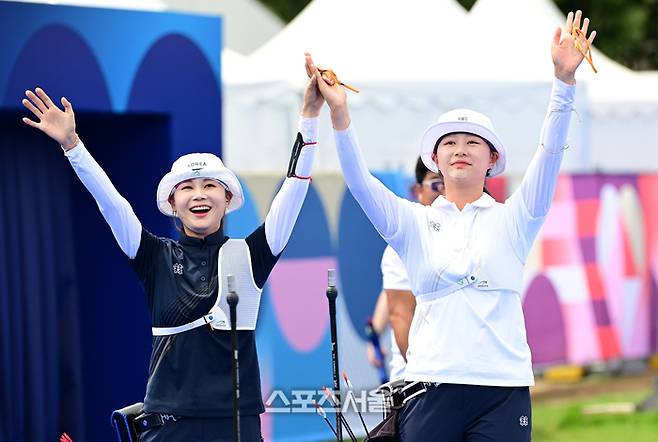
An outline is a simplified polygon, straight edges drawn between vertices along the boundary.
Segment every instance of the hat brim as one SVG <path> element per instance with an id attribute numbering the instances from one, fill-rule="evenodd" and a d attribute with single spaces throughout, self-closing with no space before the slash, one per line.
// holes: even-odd
<path id="1" fill-rule="evenodd" d="M 232 194 L 232 198 L 227 207 L 225 215 L 240 208 L 244 203 L 244 194 L 240 183 L 236 175 L 226 167 L 222 169 L 205 169 L 200 173 L 193 171 L 186 171 L 177 173 L 169 172 L 162 178 L 158 186 L 156 197 L 158 209 L 165 215 L 173 217 L 173 210 L 169 200 L 171 193 L 178 184 L 187 180 L 199 178 L 207 178 L 217 180 L 223 182 Z"/>
<path id="2" fill-rule="evenodd" d="M 426 167 L 433 172 L 438 173 L 438 166 L 432 159 L 432 154 L 437 141 L 445 135 L 452 133 L 471 133 L 477 135 L 486 140 L 495 148 L 499 155 L 498 159 L 489 172 L 489 178 L 504 173 L 506 162 L 506 155 L 504 147 L 499 138 L 490 130 L 483 126 L 469 122 L 443 122 L 434 124 L 427 129 L 421 140 L 421 158 Z"/>

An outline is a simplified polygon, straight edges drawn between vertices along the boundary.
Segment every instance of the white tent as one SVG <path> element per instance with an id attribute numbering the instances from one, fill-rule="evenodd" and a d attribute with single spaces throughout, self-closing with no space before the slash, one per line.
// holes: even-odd
<path id="1" fill-rule="evenodd" d="M 594 166 L 597 170 L 613 173 L 654 172 L 658 171 L 658 72 L 639 72 L 618 81 L 602 81 L 594 86 L 596 82 L 591 82 L 590 111 L 592 123 L 591 142 L 598 154 Z"/>
<path id="2" fill-rule="evenodd" d="M 510 0 L 478 0 L 469 13 L 470 28 L 477 30 L 472 34 L 476 40 L 474 47 L 483 62 L 489 67 L 486 76 L 490 78 L 510 79 L 516 81 L 553 80 L 553 66 L 550 56 L 551 39 L 556 28 L 564 24 L 565 17 L 552 0 L 526 0 L 522 2 Z M 593 53 L 595 64 L 601 73 L 595 77 L 628 74 L 632 71 L 610 60 L 594 48 Z M 578 79 L 594 79 L 592 71 L 585 63 L 578 73 Z M 509 44 L 512 52 L 501 52 L 501 46 Z M 596 28 L 594 23 L 589 31 Z"/>
<path id="3" fill-rule="evenodd" d="M 479 0 L 468 14 L 454 0 L 397 2 L 390 0 L 349 2 L 345 0 L 315 0 L 280 33 L 249 57 L 239 70 L 228 76 L 239 79 L 226 86 L 227 112 L 225 131 L 225 152 L 230 166 L 241 171 L 280 171 L 285 168 L 295 130 L 305 75 L 303 67 L 303 51 L 311 51 L 319 65 L 332 66 L 343 80 L 361 89 L 361 94 L 349 96 L 354 125 L 357 130 L 368 165 L 373 169 L 411 169 L 418 152 L 418 142 L 423 131 L 441 112 L 456 107 L 470 107 L 490 115 L 509 151 L 508 174 L 521 175 L 536 147 L 553 77 L 550 47 L 553 32 L 565 19 L 550 0 Z M 599 94 L 600 108 L 610 107 L 604 94 L 622 84 L 636 84 L 637 75 L 594 50 L 594 60 L 600 73 L 594 76 L 586 64 L 579 69 L 578 117 L 574 118 L 569 142 L 574 147 L 565 158 L 564 171 L 584 171 L 610 167 L 606 161 L 609 143 L 598 139 L 598 125 L 610 122 L 590 117 L 590 90 Z M 315 171 L 339 171 L 333 147 L 332 132 L 325 112 L 321 126 L 321 148 Z M 253 155 L 253 144 L 264 155 Z M 649 87 L 653 77 L 643 82 Z"/>
<path id="4" fill-rule="evenodd" d="M 419 141 L 423 131 L 442 112 L 455 107 L 470 107 L 489 113 L 495 121 L 510 121 L 515 123 L 511 129 L 502 130 L 503 138 L 513 145 L 535 146 L 550 85 L 549 81 L 516 83 L 483 80 L 475 84 L 452 73 L 456 65 L 451 58 L 452 50 L 473 31 L 468 28 L 466 11 L 453 0 L 404 2 L 367 0 L 352 2 L 341 0 L 315 0 L 277 36 L 249 57 L 248 65 L 237 76 L 243 80 L 226 86 L 227 111 L 224 152 L 231 167 L 243 171 L 273 171 L 285 168 L 294 132 L 305 75 L 303 65 L 303 51 L 311 51 L 319 64 L 334 67 L 341 79 L 361 89 L 361 95 L 350 94 L 352 114 L 369 166 L 374 169 L 411 169 L 418 154 Z M 322 118 L 321 149 L 315 170 L 336 172 L 339 167 L 327 118 Z M 256 145 L 265 155 L 246 155 L 245 140 Z M 522 170 L 526 165 L 518 161 L 517 169 Z"/>
<path id="5" fill-rule="evenodd" d="M 580 103 L 576 106 L 581 118 L 573 120 L 572 129 L 584 129 L 581 146 L 576 145 L 565 158 L 566 170 L 570 170 L 568 162 L 575 157 L 583 160 L 577 170 L 622 173 L 658 170 L 658 74 L 635 72 L 613 61 L 594 48 L 593 59 L 599 73 L 595 75 L 585 61 L 576 75 L 580 86 L 584 86 L 579 92 Z M 486 74 L 489 78 L 509 76 L 510 80 L 525 81 L 552 77 L 552 62 L 546 55 L 548 49 L 547 38 L 565 18 L 551 0 L 527 0 L 520 2 L 509 0 L 478 0 L 469 14 L 469 21 L 484 35 L 491 35 L 493 38 L 483 39 L 479 54 L 486 58 L 481 59 L 488 68 Z M 514 41 L 518 52 L 503 59 L 496 49 L 507 41 Z M 634 155 L 619 155 L 620 148 L 633 148 Z M 595 22 L 589 30 L 597 28 Z M 587 101 L 582 100 L 584 94 Z"/>
<path id="6" fill-rule="evenodd" d="M 399 167 L 412 161 L 418 150 L 413 143 L 386 142 L 392 140 L 390 134 L 373 131 L 368 119 L 377 116 L 372 107 L 380 110 L 378 117 L 392 116 L 391 109 L 401 108 L 400 99 L 404 93 L 402 84 L 390 89 L 390 82 L 405 80 L 417 67 L 417 60 L 407 59 L 414 55 L 403 46 L 408 40 L 402 36 L 417 35 L 420 31 L 429 32 L 432 19 L 440 35 L 446 35 L 465 18 L 466 11 L 453 0 L 444 0 L 433 2 L 418 0 L 402 3 L 391 0 L 363 0 L 356 2 L 345 0 L 315 0 L 306 7 L 284 30 L 249 57 L 249 65 L 231 76 L 242 79 L 226 86 L 227 110 L 224 151 L 229 164 L 237 170 L 264 171 L 282 170 L 287 163 L 306 77 L 303 66 L 303 53 L 308 51 L 315 55 L 319 64 L 333 67 L 344 81 L 351 83 L 362 90 L 362 94 L 350 98 L 358 124 L 366 138 L 364 144 L 377 146 L 378 150 L 386 149 L 386 153 L 379 157 L 383 162 L 373 167 Z M 333 147 L 332 133 L 326 118 L 322 118 L 321 144 L 327 146 L 320 151 L 315 170 L 338 172 L 339 166 Z M 266 155 L 247 158 L 242 149 L 247 135 Z M 427 108 L 430 104 L 428 99 L 418 100 L 414 94 L 412 106 Z M 416 124 L 416 132 L 420 132 L 427 121 Z M 361 118 L 358 110 L 366 107 L 366 118 Z M 398 121 L 404 117 L 403 112 L 396 112 Z M 394 127 L 389 122 L 380 126 Z M 402 146 L 405 153 L 399 154 Z"/>
<path id="7" fill-rule="evenodd" d="M 282 78 L 300 85 L 300 66 L 303 61 L 303 53 L 307 51 L 318 56 L 326 64 L 340 69 L 340 75 L 354 82 L 396 81 L 414 78 L 423 70 L 424 63 L 437 54 L 408 49 L 410 44 L 423 41 L 423 48 L 439 49 L 440 45 L 433 42 L 446 37 L 459 28 L 467 13 L 455 0 L 409 0 L 402 2 L 395 0 L 315 0 L 308 5 L 286 28 L 271 40 L 254 52 L 252 59 L 257 63 L 266 66 L 269 78 Z"/>

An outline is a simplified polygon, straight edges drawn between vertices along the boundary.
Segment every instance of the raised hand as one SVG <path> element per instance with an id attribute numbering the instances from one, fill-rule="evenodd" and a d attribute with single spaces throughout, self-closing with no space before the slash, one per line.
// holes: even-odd
<path id="1" fill-rule="evenodd" d="M 64 111 L 54 104 L 48 95 L 40 88 L 36 88 L 34 92 L 27 90 L 26 95 L 27 99 L 22 99 L 22 104 L 35 115 L 40 122 L 36 122 L 28 118 L 22 118 L 23 122 L 30 126 L 37 128 L 58 142 L 66 151 L 76 146 L 79 140 L 75 127 L 75 118 L 71 103 L 66 98 L 62 97 L 61 102 L 64 108 Z"/>
<path id="2" fill-rule="evenodd" d="M 302 115 L 307 118 L 311 118 L 319 116 L 322 107 L 325 101 L 318 87 L 318 78 L 314 75 L 312 75 L 309 66 L 309 61 L 310 55 L 306 53 L 306 62 L 305 66 L 309 80 L 304 92 L 304 100 L 302 110 Z"/>
<path id="3" fill-rule="evenodd" d="M 306 53 L 306 70 L 309 77 L 314 76 L 316 79 L 316 83 L 320 92 L 326 101 L 330 108 L 333 127 L 338 130 L 344 130 L 349 126 L 350 122 L 349 113 L 347 107 L 347 100 L 344 88 L 338 83 L 332 80 L 332 78 L 321 75 L 320 71 L 313 62 L 311 55 Z"/>
<path id="4" fill-rule="evenodd" d="M 588 17 L 584 19 L 581 28 L 580 24 L 582 13 L 579 9 L 575 14 L 571 11 L 567 16 L 566 21 L 564 26 L 556 30 L 552 44 L 551 53 L 555 69 L 555 76 L 562 81 L 569 84 L 575 84 L 575 72 L 585 57 L 576 46 L 576 37 L 579 44 L 585 51 L 590 48 L 596 36 L 596 31 L 592 31 L 588 38 L 587 36 L 589 21 Z M 582 31 L 574 38 L 572 34 L 574 28 L 578 28 Z"/>

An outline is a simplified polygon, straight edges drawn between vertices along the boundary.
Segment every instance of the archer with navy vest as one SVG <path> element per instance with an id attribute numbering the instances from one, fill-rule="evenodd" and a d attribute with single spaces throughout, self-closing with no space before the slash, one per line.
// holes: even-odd
<path id="1" fill-rule="evenodd" d="M 42 89 L 27 91 L 22 103 L 39 120 L 22 119 L 27 124 L 41 130 L 59 143 L 75 172 L 96 201 L 101 212 L 143 286 L 153 327 L 153 343 L 143 413 L 134 423 L 142 441 L 233 441 L 232 414 L 231 342 L 226 274 L 234 274 L 240 299 L 237 309 L 238 348 L 240 360 L 240 401 L 241 441 L 248 442 L 262 441 L 259 414 L 264 413 L 254 332 L 262 288 L 288 241 L 308 189 L 317 136 L 317 118 L 324 101 L 317 88 L 317 81 L 311 78 L 305 91 L 299 127 L 287 176 L 273 202 L 264 222 L 244 240 L 228 239 L 222 229 L 224 216 L 242 206 L 244 199 L 240 182 L 218 157 L 209 153 L 187 154 L 175 161 L 158 186 L 156 204 L 163 214 L 174 218 L 181 233 L 177 240 L 155 236 L 142 226 L 130 205 L 119 193 L 77 135 L 72 104 L 62 97 L 63 112 Z"/>

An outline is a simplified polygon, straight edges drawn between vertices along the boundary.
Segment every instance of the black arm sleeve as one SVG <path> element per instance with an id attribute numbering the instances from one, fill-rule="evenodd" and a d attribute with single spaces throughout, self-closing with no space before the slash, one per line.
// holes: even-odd
<path id="1" fill-rule="evenodd" d="M 262 224 L 245 239 L 250 251 L 252 269 L 255 283 L 258 287 L 262 289 L 273 268 L 278 260 L 280 255 L 277 256 L 273 255 L 266 238 L 264 224 Z"/>

